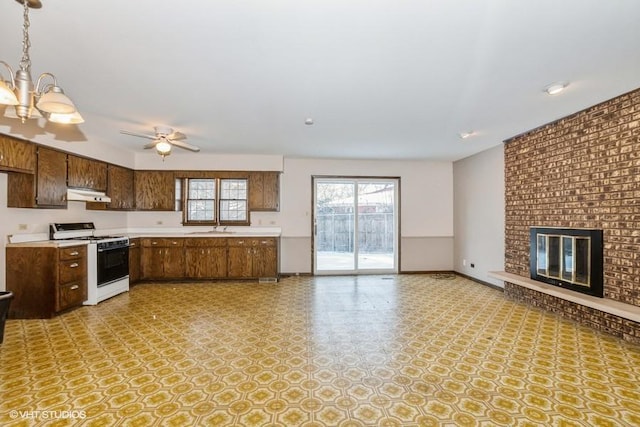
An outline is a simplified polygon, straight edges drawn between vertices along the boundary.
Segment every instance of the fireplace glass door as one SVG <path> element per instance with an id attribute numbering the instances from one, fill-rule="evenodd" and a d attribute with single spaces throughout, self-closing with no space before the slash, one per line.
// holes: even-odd
<path id="1" fill-rule="evenodd" d="M 537 234 L 537 274 L 543 276 L 554 279 L 560 279 L 574 284 L 588 287 L 590 284 L 590 273 L 589 269 L 590 261 L 590 237 L 584 237 L 542 234 Z"/>
<path id="2" fill-rule="evenodd" d="M 531 278 L 540 281 L 601 297 L 603 284 L 602 275 L 602 230 L 537 228 L 531 228 Z"/>

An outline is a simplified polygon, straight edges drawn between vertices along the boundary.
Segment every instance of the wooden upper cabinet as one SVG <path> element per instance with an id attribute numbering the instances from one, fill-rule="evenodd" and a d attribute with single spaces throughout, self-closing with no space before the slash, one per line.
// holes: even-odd
<path id="1" fill-rule="evenodd" d="M 41 147 L 37 147 L 37 156 L 36 171 L 35 175 L 20 173 L 10 173 L 8 179 L 8 198 L 7 207 L 31 208 L 36 207 L 63 208 L 67 206 L 66 198 L 67 154 L 58 150 Z"/>
<path id="2" fill-rule="evenodd" d="M 69 154 L 68 157 L 68 167 L 67 186 L 73 188 L 77 188 L 90 189 L 100 191 L 107 191 L 107 164 L 96 160 L 81 157 Z"/>
<path id="3" fill-rule="evenodd" d="M 109 165 L 108 172 L 108 189 L 107 193 L 111 198 L 110 209 L 121 209 L 128 210 L 133 209 L 135 200 L 134 195 L 134 171 L 126 168 L 114 165 Z"/>
<path id="4" fill-rule="evenodd" d="M 249 211 L 279 211 L 279 172 L 251 172 L 249 175 Z"/>
<path id="5" fill-rule="evenodd" d="M 157 171 L 135 170 L 134 175 L 135 200 L 136 210 L 150 210 L 173 211 L 175 208 L 175 176 L 173 171 Z"/>
<path id="6" fill-rule="evenodd" d="M 9 136 L 0 134 L 0 170 L 21 172 L 26 173 L 35 173 L 36 165 L 36 145 L 27 141 L 20 140 Z"/>

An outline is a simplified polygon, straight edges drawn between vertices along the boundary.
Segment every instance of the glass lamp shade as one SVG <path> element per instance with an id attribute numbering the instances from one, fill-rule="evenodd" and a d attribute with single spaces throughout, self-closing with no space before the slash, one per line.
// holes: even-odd
<path id="1" fill-rule="evenodd" d="M 18 105 L 19 102 L 15 94 L 11 89 L 5 82 L 0 79 L 0 104 L 7 105 Z"/>
<path id="2" fill-rule="evenodd" d="M 42 111 L 47 113 L 66 114 L 70 114 L 76 112 L 77 110 L 70 98 L 66 96 L 60 87 L 56 86 L 52 86 L 46 93 L 41 96 L 35 106 Z"/>
<path id="3" fill-rule="evenodd" d="M 161 141 L 157 143 L 155 148 L 156 148 L 157 153 L 163 156 L 169 155 L 171 152 L 171 144 L 165 141 Z"/>
<path id="4" fill-rule="evenodd" d="M 55 123 L 66 124 L 77 124 L 84 123 L 84 119 L 77 110 L 76 112 L 69 114 L 50 113 L 48 117 L 48 120 Z"/>

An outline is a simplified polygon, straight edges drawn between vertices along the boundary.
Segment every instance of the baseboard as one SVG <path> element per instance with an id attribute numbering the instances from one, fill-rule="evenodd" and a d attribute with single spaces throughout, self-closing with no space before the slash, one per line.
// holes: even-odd
<path id="1" fill-rule="evenodd" d="M 469 280 L 494 289 L 504 292 L 504 288 L 488 282 L 483 281 L 474 277 L 458 272 L 454 272 L 454 275 L 455 274 Z"/>
<path id="2" fill-rule="evenodd" d="M 310 277 L 314 274 L 306 272 L 304 273 L 297 272 L 293 272 L 295 273 L 280 273 L 280 277 L 282 278 L 287 277 L 292 277 L 299 276 Z"/>

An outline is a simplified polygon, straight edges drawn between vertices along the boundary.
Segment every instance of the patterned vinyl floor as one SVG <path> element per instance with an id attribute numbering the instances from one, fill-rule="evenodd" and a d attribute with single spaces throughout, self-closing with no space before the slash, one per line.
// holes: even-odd
<path id="1" fill-rule="evenodd" d="M 240 283 L 144 284 L 97 306 L 80 308 L 50 320 L 8 320 L 0 353 L 0 425 L 165 426 L 604 426 L 640 426 L 640 348 L 564 319 L 506 300 L 501 292 L 458 277 L 452 279 L 429 275 L 287 278 L 276 284 Z"/>

